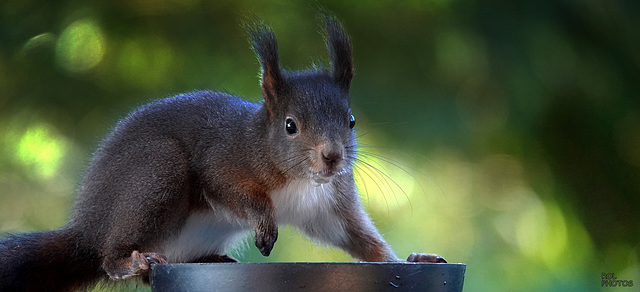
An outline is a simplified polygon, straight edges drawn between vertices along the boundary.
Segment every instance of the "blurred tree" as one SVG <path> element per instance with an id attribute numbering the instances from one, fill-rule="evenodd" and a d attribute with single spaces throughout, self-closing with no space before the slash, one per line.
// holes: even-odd
<path id="1" fill-rule="evenodd" d="M 601 272 L 615 272 L 618 276 L 640 281 L 638 266 L 640 235 L 635 212 L 640 206 L 640 52 L 640 1 L 559 0 L 523 1 L 324 1 L 318 1 L 340 17 L 353 38 L 356 70 L 352 93 L 362 144 L 385 147 L 363 148 L 363 156 L 388 174 L 388 179 L 361 165 L 359 179 L 363 200 L 379 226 L 401 255 L 421 248 L 469 264 L 466 285 L 470 290 L 572 290 L 597 289 Z M 0 232 L 55 228 L 65 223 L 74 188 L 93 149 L 114 124 L 131 109 L 151 99 L 197 89 L 227 90 L 259 101 L 258 64 L 238 23 L 253 12 L 271 24 L 277 33 L 283 67 L 296 69 L 327 61 L 312 5 L 303 1 L 225 1 L 179 0 L 143 1 L 6 0 L 0 6 Z M 264 259 L 251 247 L 241 260 L 348 260 L 343 254 L 311 248 L 293 232 L 287 230 L 270 259 Z M 386 164 L 378 155 L 386 156 L 396 166 Z"/>

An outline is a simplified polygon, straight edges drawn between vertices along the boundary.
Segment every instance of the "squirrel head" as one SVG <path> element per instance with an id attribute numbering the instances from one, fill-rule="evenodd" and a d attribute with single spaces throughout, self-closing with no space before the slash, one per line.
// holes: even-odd
<path id="1" fill-rule="evenodd" d="M 298 72 L 290 72 L 282 70 L 279 65 L 277 44 L 274 32 L 261 21 L 247 27 L 251 43 L 261 65 L 261 83 L 264 100 L 263 106 L 268 117 L 267 134 L 269 153 L 277 167 L 287 175 L 296 178 L 307 178 L 318 184 L 328 183 L 336 176 L 351 171 L 351 165 L 355 157 L 356 143 L 354 130 L 355 120 L 350 108 L 349 89 L 353 75 L 353 66 L 352 47 L 346 32 L 336 18 L 328 14 L 321 14 L 326 45 L 330 55 L 331 68 L 316 68 Z"/>

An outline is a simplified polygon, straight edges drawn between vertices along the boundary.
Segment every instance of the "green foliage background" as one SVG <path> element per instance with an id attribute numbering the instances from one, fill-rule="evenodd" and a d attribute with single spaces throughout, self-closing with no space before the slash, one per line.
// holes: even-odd
<path id="1" fill-rule="evenodd" d="M 403 258 L 413 251 L 428 251 L 467 265 L 466 291 L 556 291 L 601 289 L 601 273 L 615 272 L 618 279 L 640 281 L 638 266 L 640 235 L 637 212 L 640 202 L 640 2 L 587 0 L 489 1 L 434 0 L 384 1 L 260 1 L 148 0 L 84 1 L 6 0 L 0 3 L 0 233 L 57 228 L 66 222 L 75 189 L 93 149 L 116 122 L 131 109 L 149 100 L 196 89 L 226 90 L 259 101 L 258 63 L 238 22 L 251 13 L 262 17 L 277 31 L 283 67 L 297 69 L 328 61 L 313 9 L 323 5 L 340 18 L 353 39 L 356 68 L 352 97 L 362 145 L 366 144 L 362 158 L 384 172 L 385 176 L 361 164 L 357 176 L 364 204 L 386 238 Z M 343 252 L 312 244 L 292 229 L 284 230 L 270 258 L 263 258 L 250 243 L 233 254 L 243 261 L 351 261 Z"/>

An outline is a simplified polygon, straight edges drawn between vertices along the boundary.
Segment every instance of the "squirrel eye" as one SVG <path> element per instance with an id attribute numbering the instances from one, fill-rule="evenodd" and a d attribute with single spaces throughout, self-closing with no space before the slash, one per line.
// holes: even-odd
<path id="1" fill-rule="evenodd" d="M 356 121 L 355 117 L 353 116 L 355 115 L 350 115 L 350 119 L 349 128 L 352 129 L 354 128 Z"/>
<path id="2" fill-rule="evenodd" d="M 290 135 L 294 135 L 298 133 L 298 129 L 296 123 L 293 119 L 293 118 L 288 117 L 285 121 L 285 128 L 286 132 Z"/>

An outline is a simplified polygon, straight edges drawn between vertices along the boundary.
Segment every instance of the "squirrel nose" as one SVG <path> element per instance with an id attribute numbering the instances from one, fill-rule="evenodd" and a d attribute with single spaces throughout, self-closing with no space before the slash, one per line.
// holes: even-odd
<path id="1" fill-rule="evenodd" d="M 337 165 L 343 158 L 342 155 L 342 151 L 331 150 L 326 152 L 322 150 L 322 158 L 325 164 L 329 167 L 333 167 Z"/>

